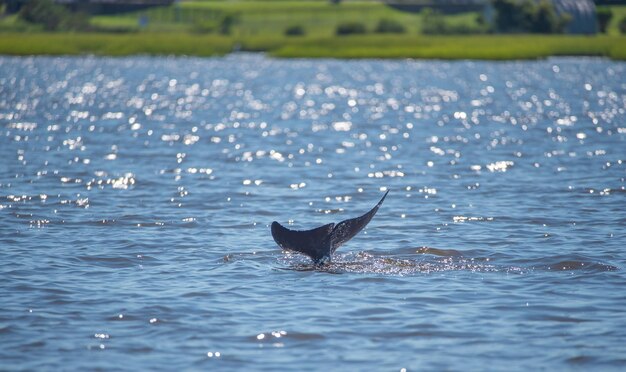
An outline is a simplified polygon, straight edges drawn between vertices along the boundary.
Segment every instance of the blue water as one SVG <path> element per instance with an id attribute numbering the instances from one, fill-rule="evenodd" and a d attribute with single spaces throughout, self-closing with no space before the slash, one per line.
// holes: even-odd
<path id="1" fill-rule="evenodd" d="M 626 63 L 597 59 L 570 58 L 517 62 L 275 60 L 261 55 L 233 55 L 222 58 L 18 58 L 0 58 L 0 369 L 53 370 L 110 369 L 138 370 L 398 370 L 624 369 L 626 358 Z M 275 220 L 294 229 L 305 229 L 358 216 L 373 207 L 387 189 L 391 193 L 366 230 L 338 250 L 331 265 L 316 270 L 305 256 L 281 251 L 272 239 L 268 226 Z"/>

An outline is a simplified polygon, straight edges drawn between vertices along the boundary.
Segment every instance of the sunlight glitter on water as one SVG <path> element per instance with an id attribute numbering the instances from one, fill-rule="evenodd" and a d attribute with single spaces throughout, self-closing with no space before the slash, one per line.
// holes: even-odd
<path id="1" fill-rule="evenodd" d="M 275 60 L 259 55 L 235 55 L 222 58 L 0 58 L 0 245 L 4 250 L 0 332 L 4 341 L 0 357 L 7 369 L 117 369 L 121 359 L 132 369 L 205 369 L 204 362 L 226 369 L 334 369 L 339 365 L 357 369 L 453 370 L 490 368 L 569 369 L 573 365 L 619 367 L 624 363 L 621 286 L 624 281 L 625 109 L 624 63 L 595 59 L 565 59 L 513 62 Z M 387 189 L 390 193 L 368 228 L 339 249 L 329 266 L 319 269 L 302 255 L 282 252 L 272 240 L 268 228 L 274 219 L 294 229 L 309 229 L 355 217 L 369 210 Z"/>

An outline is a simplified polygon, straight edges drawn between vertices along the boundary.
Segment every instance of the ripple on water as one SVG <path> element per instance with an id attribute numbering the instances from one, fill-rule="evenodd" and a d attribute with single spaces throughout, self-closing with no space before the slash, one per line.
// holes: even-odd
<path id="1" fill-rule="evenodd" d="M 310 262 L 297 262 L 293 263 L 286 269 L 298 271 L 315 271 L 333 274 L 345 274 L 349 273 L 364 274 L 376 274 L 394 276 L 440 273 L 451 271 L 492 272 L 506 270 L 490 264 L 483 263 L 470 258 L 465 258 L 461 256 L 453 257 L 449 257 L 433 260 L 410 258 L 403 258 L 386 255 L 371 254 L 366 252 L 357 252 L 359 253 L 340 254 L 336 254 L 331 263 L 322 266 L 316 265 Z M 287 257 L 286 261 L 291 260 Z"/>
<path id="2" fill-rule="evenodd" d="M 76 260 L 92 265 L 105 267 L 112 268 L 122 268 L 135 267 L 138 263 L 139 260 L 132 259 L 125 257 L 118 257 L 96 256 L 78 256 Z"/>
<path id="3" fill-rule="evenodd" d="M 514 264 L 509 266 L 506 262 L 511 258 L 502 257 L 484 258 L 479 252 L 469 251 L 465 253 L 455 250 L 420 247 L 400 250 L 396 256 L 388 253 L 370 252 L 363 252 L 336 254 L 331 263 L 323 266 L 316 265 L 302 255 L 287 252 L 282 259 L 283 263 L 289 265 L 288 270 L 301 271 L 315 271 L 333 274 L 355 273 L 362 274 L 377 274 L 395 276 L 440 273 L 452 271 L 516 273 L 520 274 L 535 271 L 561 271 L 566 272 L 577 271 L 592 273 L 620 270 L 616 266 L 581 255 L 563 255 L 533 259 L 513 260 Z M 431 257 L 419 256 L 417 255 L 430 255 Z"/>
<path id="4" fill-rule="evenodd" d="M 537 270 L 560 271 L 581 271 L 590 273 L 594 273 L 619 270 L 618 267 L 602 261 L 581 255 L 558 255 L 554 256 L 544 257 L 533 260 L 527 260 L 525 264 Z"/>

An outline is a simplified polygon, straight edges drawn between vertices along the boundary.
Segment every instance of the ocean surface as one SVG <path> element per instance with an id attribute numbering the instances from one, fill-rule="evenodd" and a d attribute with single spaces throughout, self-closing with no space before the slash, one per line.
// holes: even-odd
<path id="1" fill-rule="evenodd" d="M 599 59 L 565 58 L 518 62 L 337 60 L 277 60 L 258 54 L 235 54 L 221 58 L 0 57 L 0 370 L 409 370 L 624 370 L 626 362 L 626 63 Z M 306 256 L 282 251 L 271 238 L 269 226 L 275 220 L 293 229 L 307 229 L 361 215 L 373 207 L 388 189 L 390 194 L 367 228 L 337 251 L 331 264 L 317 269 Z"/>

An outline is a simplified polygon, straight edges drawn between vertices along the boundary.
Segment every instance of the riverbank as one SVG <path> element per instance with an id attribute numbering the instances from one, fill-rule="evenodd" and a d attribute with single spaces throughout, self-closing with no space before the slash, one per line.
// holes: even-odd
<path id="1" fill-rule="evenodd" d="M 619 60 L 626 60 L 626 36 L 515 35 L 428 36 L 424 35 L 366 35 L 323 37 L 288 37 L 284 36 L 242 37 L 211 34 L 207 35 L 184 33 L 149 33 L 0 33 L 0 55 L 100 55 L 107 56 L 154 55 L 220 56 L 235 51 L 250 51 L 265 52 L 274 57 L 293 58 L 399 58 L 500 60 L 545 58 L 551 56 L 599 56 Z"/>

